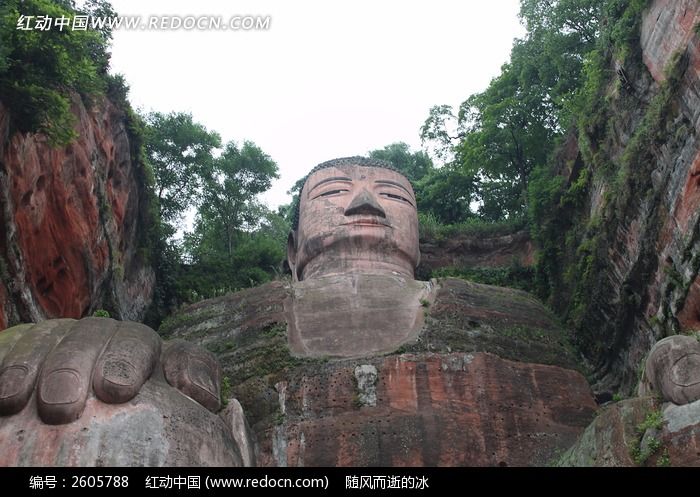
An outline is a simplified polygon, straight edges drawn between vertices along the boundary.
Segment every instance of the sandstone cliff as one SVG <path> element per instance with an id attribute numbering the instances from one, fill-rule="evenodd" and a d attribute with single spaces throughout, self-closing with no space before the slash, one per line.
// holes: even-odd
<path id="1" fill-rule="evenodd" d="M 545 465 L 572 444 L 595 415 L 596 403 L 567 340 L 566 332 L 543 306 L 524 292 L 452 279 L 442 279 L 433 304 L 424 303 L 425 324 L 417 339 L 388 354 L 356 359 L 296 357 L 290 353 L 287 336 L 289 316 L 285 302 L 293 295 L 288 283 L 277 282 L 191 305 L 162 324 L 160 332 L 163 336 L 183 338 L 205 346 L 217 354 L 230 381 L 232 396 L 239 400 L 256 437 L 257 464 L 266 466 L 431 465 L 507 466 Z"/>
<path id="2" fill-rule="evenodd" d="M 47 318 L 64 317 L 79 318 L 101 308 L 108 310 L 117 319 L 141 320 L 152 298 L 155 276 L 147 261 L 146 236 L 149 220 L 143 166 L 135 159 L 137 152 L 129 136 L 124 112 L 105 99 L 88 110 L 76 96 L 72 104 L 72 111 L 77 117 L 76 131 L 80 137 L 64 148 L 51 148 L 43 135 L 12 133 L 7 109 L 0 103 L 0 330 L 19 322 L 35 322 Z"/>
<path id="3" fill-rule="evenodd" d="M 527 230 L 521 230 L 510 233 L 489 235 L 477 234 L 456 234 L 445 239 L 436 239 L 432 237 L 422 238 L 420 244 L 421 260 L 417 272 L 419 277 L 423 278 L 428 276 L 438 269 L 447 268 L 465 269 L 478 268 L 506 268 L 515 264 L 525 267 L 533 266 L 535 249 Z"/>
<path id="4" fill-rule="evenodd" d="M 615 393 L 633 393 L 638 381 L 640 364 L 653 344 L 666 335 L 700 329 L 700 134 L 700 38 L 697 27 L 700 20 L 700 3 L 694 0 L 654 0 L 643 11 L 640 31 L 618 42 L 623 48 L 602 47 L 609 55 L 601 76 L 607 81 L 599 97 L 595 114 L 588 117 L 579 133 L 571 135 L 559 155 L 559 174 L 564 175 L 567 191 L 557 198 L 543 236 L 541 259 L 549 268 L 550 302 L 559 313 L 568 317 L 575 327 L 575 343 L 593 365 L 595 389 L 610 397 Z"/>

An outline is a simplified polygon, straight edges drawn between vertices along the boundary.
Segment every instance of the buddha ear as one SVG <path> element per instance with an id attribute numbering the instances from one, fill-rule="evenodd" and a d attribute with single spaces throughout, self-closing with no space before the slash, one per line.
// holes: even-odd
<path id="1" fill-rule="evenodd" d="M 290 269 L 292 273 L 292 277 L 293 281 L 298 281 L 298 276 L 296 271 L 297 247 L 297 240 L 296 231 L 290 231 L 287 241 L 287 264 Z"/>

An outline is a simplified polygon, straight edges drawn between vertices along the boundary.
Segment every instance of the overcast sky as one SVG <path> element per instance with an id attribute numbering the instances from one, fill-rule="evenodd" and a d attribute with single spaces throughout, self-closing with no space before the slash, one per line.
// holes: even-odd
<path id="1" fill-rule="evenodd" d="M 419 2 L 384 0 L 322 1 L 258 0 L 250 1 L 110 0 L 120 15 L 161 16 L 220 16 L 226 22 L 235 15 L 270 16 L 268 30 L 233 31 L 199 30 L 116 30 L 112 48 L 112 71 L 124 74 L 131 89 L 129 98 L 134 106 L 144 111 L 191 111 L 195 120 L 220 133 L 224 141 L 252 140 L 278 163 L 281 177 L 262 198 L 271 208 L 289 201 L 286 190 L 317 163 L 337 157 L 360 155 L 394 142 L 405 141 L 416 150 L 420 149 L 419 129 L 432 106 L 442 104 L 458 105 L 472 93 L 483 90 L 508 58 L 513 39 L 525 33 L 517 17 L 519 0 L 434 0 Z"/>

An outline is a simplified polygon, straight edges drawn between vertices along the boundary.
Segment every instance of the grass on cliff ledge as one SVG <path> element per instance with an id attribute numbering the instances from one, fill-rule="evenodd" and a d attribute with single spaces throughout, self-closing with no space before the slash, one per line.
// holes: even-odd
<path id="1" fill-rule="evenodd" d="M 430 277 L 436 278 L 451 277 L 458 278 L 478 283 L 503 287 L 519 289 L 528 292 L 532 292 L 535 284 L 535 268 L 523 266 L 515 259 L 510 265 L 503 267 L 449 267 L 437 269 L 431 273 Z"/>
<path id="2" fill-rule="evenodd" d="M 441 243 L 452 238 L 463 237 L 495 237 L 508 235 L 524 229 L 527 225 L 527 221 L 525 217 L 521 217 L 500 221 L 493 222 L 485 221 L 479 218 L 473 218 L 460 223 L 452 224 L 442 224 L 433 213 L 418 213 L 419 227 L 419 236 L 421 242 L 428 242 L 432 241 Z"/>

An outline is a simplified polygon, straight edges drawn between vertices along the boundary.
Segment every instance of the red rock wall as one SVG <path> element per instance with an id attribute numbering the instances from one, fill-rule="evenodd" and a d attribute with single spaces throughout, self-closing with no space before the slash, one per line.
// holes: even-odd
<path id="1" fill-rule="evenodd" d="M 2 279 L 8 291 L 0 290 L 0 329 L 19 322 L 61 317 L 80 318 L 99 308 L 106 308 L 117 318 L 139 320 L 150 302 L 154 283 L 153 272 L 140 257 L 139 238 L 146 229 L 146 197 L 139 170 L 141 166 L 132 161 L 130 145 L 123 112 L 106 100 L 88 111 L 76 97 L 71 108 L 77 118 L 76 130 L 80 136 L 67 147 L 50 148 L 43 135 L 10 133 L 7 109 L 0 102 L 0 202 L 2 206 L 2 227 L 0 235 L 0 255 L 4 268 Z"/>
<path id="2" fill-rule="evenodd" d="M 665 80 L 664 70 L 667 64 L 677 50 L 692 46 L 694 50 L 697 45 L 691 41 L 696 35 L 693 29 L 700 20 L 700 11 L 697 0 L 655 0 L 650 6 L 644 17 L 641 34 L 641 41 L 643 52 L 643 59 L 652 76 L 657 82 Z"/>
<path id="3" fill-rule="evenodd" d="M 670 313 L 677 322 L 676 331 L 685 332 L 700 329 L 700 278 L 698 271 L 700 264 L 700 242 L 698 235 L 700 231 L 700 140 L 696 137 L 700 128 L 700 37 L 695 29 L 700 23 L 700 3 L 694 0 L 656 0 L 651 4 L 643 22 L 640 36 L 644 63 L 656 82 L 663 83 L 666 79 L 665 70 L 677 54 L 683 54 L 687 59 L 678 96 L 678 105 L 680 117 L 686 119 L 692 129 L 688 130 L 686 142 L 674 157 L 664 157 L 665 150 L 661 150 L 659 161 L 662 166 L 666 163 L 673 162 L 675 166 L 670 171 L 663 204 L 658 207 L 664 212 L 656 246 L 658 256 L 657 269 L 649 281 L 649 301 L 645 311 L 646 317 L 656 316 L 660 321 Z"/>
<path id="4" fill-rule="evenodd" d="M 552 305 L 558 310 L 582 314 L 574 339 L 596 369 L 591 377 L 596 391 L 610 396 L 620 392 L 634 393 L 639 365 L 655 342 L 666 335 L 698 329 L 700 322 L 700 92 L 700 37 L 695 29 L 700 21 L 700 3 L 695 0 L 653 0 L 643 14 L 640 35 L 641 63 L 637 64 L 632 54 L 628 60 L 612 60 L 605 104 L 610 110 L 605 132 L 584 130 L 597 154 L 616 167 L 623 167 L 629 147 L 641 163 L 628 165 L 632 195 L 621 195 L 611 178 L 593 171 L 587 202 L 568 221 L 574 225 L 569 233 L 574 236 L 587 230 L 586 239 L 604 240 L 604 245 L 596 255 L 596 264 L 604 268 L 582 297 L 586 310 L 573 309 L 577 280 L 563 278 Z M 669 98 L 664 123 L 653 122 L 654 129 L 664 131 L 653 143 L 642 140 L 643 151 L 634 151 L 654 106 L 665 99 Z M 559 274 L 574 274 L 581 263 L 579 254 L 570 254 Z M 629 78 L 629 88 L 621 88 L 614 69 L 619 66 Z M 680 77 L 680 83 L 665 87 L 669 68 Z M 576 158 L 576 150 L 567 150 L 563 155 L 570 159 Z M 563 170 L 562 175 L 569 178 L 571 171 Z M 635 192 L 634 185 L 645 185 Z M 586 226 L 593 219 L 600 221 Z"/>
<path id="5" fill-rule="evenodd" d="M 290 285 L 278 281 L 188 306 L 161 325 L 160 336 L 190 340 L 216 353 L 230 382 L 232 395 L 239 400 L 257 440 L 258 464 L 271 466 L 460 465 L 545 465 L 570 446 L 592 420 L 596 409 L 593 395 L 566 341 L 567 334 L 538 301 L 521 291 L 444 278 L 433 302 L 425 308 L 425 325 L 420 336 L 391 354 L 352 359 L 304 358 L 291 356 L 289 346 L 288 301 L 294 293 Z"/>
<path id="6" fill-rule="evenodd" d="M 686 238 L 691 237 L 698 224 L 700 216 L 700 142 L 693 140 L 694 148 L 681 158 L 687 165 L 678 172 L 668 198 L 666 222 L 662 228 L 659 246 L 659 269 L 651 282 L 659 288 L 663 286 L 669 272 L 680 272 L 695 279 L 687 291 L 683 288 L 683 295 L 674 295 L 676 302 L 674 308 L 680 331 L 700 330 L 700 278 L 697 267 L 693 267 L 692 258 L 680 253 Z M 654 79 L 661 84 L 667 78 L 663 71 L 677 52 L 684 52 L 688 59 L 683 81 L 684 90 L 681 95 L 681 105 L 685 114 L 691 116 L 696 132 L 700 129 L 700 120 L 697 116 L 700 109 L 700 38 L 694 28 L 700 23 L 700 4 L 693 0 L 656 0 L 651 6 L 642 26 L 641 39 L 644 62 Z M 662 304 L 660 292 L 652 292 L 652 298 L 647 309 L 648 315 L 655 315 Z M 697 255 L 697 247 L 690 246 L 689 250 Z"/>
<path id="7" fill-rule="evenodd" d="M 342 364 L 326 366 L 312 375 L 292 377 L 277 386 L 284 412 L 277 425 L 258 435 L 260 446 L 259 465 L 271 466 L 542 466 L 553 460 L 558 452 L 570 446 L 594 416 L 596 406 L 587 383 L 580 373 L 558 367 L 509 361 L 487 353 L 465 354 L 394 355 L 368 364 L 375 364 L 377 372 L 376 405 L 362 405 L 358 400 L 358 388 L 352 368 Z"/>
<path id="8" fill-rule="evenodd" d="M 421 259 L 418 271 L 432 271 L 436 269 L 453 267 L 457 268 L 498 267 L 507 267 L 516 262 L 523 266 L 532 266 L 534 262 L 534 247 L 528 232 L 524 230 L 519 232 L 498 236 L 487 236 L 479 235 L 465 236 L 457 235 L 442 241 L 430 240 L 423 240 L 420 245 Z"/>

